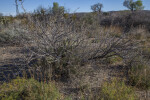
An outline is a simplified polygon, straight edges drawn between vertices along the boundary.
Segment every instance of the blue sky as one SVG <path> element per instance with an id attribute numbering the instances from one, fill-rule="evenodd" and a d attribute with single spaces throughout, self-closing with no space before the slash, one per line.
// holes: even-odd
<path id="1" fill-rule="evenodd" d="M 25 0 L 24 4 L 24 8 L 25 7 L 27 11 L 32 11 L 38 7 L 41 6 L 45 7 L 49 7 L 52 6 L 53 2 L 58 2 L 60 6 L 64 6 L 72 12 L 76 11 L 77 12 L 89 12 L 91 11 L 90 6 L 96 3 L 100 3 L 99 2 L 103 4 L 104 6 L 103 11 L 113 11 L 122 10 L 126 10 L 126 9 L 123 5 L 123 1 L 125 0 Z M 10 14 L 15 15 L 16 11 L 15 13 L 15 3 L 14 1 L 16 0 L 0 0 L 0 12 L 6 14 L 4 15 L 8 15 Z M 145 6 L 145 10 L 150 10 L 150 0 L 143 0 L 143 5 Z M 21 12 L 21 7 L 20 10 Z"/>

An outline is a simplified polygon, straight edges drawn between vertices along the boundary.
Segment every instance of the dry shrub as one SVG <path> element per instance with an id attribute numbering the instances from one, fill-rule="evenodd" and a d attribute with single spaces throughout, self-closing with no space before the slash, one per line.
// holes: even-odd
<path id="1" fill-rule="evenodd" d="M 134 41 L 130 39 L 125 35 L 124 34 L 120 34 L 120 28 L 116 31 L 113 27 L 107 30 L 103 27 L 99 27 L 97 22 L 96 24 L 96 22 L 86 27 L 84 26 L 84 22 L 79 25 L 81 27 L 78 27 L 79 22 L 75 22 L 69 18 L 67 19 L 64 18 L 63 15 L 58 17 L 54 16 L 47 16 L 45 15 L 42 20 L 39 19 L 35 17 L 29 16 L 29 22 L 27 26 L 23 27 L 29 32 L 24 35 L 28 36 L 28 41 L 24 40 L 24 43 L 29 49 L 31 46 L 35 49 L 31 51 L 34 56 L 35 59 L 41 59 L 42 61 L 43 57 L 48 65 L 41 64 L 36 67 L 37 70 L 42 70 L 42 73 L 49 73 L 53 75 L 46 75 L 48 76 L 57 77 L 63 79 L 69 78 L 70 74 L 77 68 L 83 64 L 87 63 L 94 60 L 103 60 L 109 58 L 109 57 L 118 56 L 126 62 L 129 58 L 132 59 L 138 52 L 138 47 L 135 41 Z M 90 38 L 86 35 L 89 31 L 93 38 Z M 118 32 L 119 36 L 113 35 L 116 32 Z M 32 29 L 31 29 L 30 25 L 33 25 Z M 30 59 L 27 61 L 29 62 L 32 60 Z M 92 42 L 93 40 L 95 41 L 96 39 L 96 42 Z"/>

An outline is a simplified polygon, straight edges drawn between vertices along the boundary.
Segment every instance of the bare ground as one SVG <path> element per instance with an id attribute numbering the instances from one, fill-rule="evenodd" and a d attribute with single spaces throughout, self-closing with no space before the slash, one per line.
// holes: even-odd
<path id="1" fill-rule="evenodd" d="M 0 47 L 0 56 L 1 54 L 0 59 L 0 81 L 6 81 L 10 78 L 12 78 L 20 74 L 22 68 L 25 67 L 26 61 L 27 60 L 25 60 L 27 56 L 28 56 L 26 52 L 24 52 L 23 47 L 14 45 L 13 46 L 9 45 L 4 45 Z"/>

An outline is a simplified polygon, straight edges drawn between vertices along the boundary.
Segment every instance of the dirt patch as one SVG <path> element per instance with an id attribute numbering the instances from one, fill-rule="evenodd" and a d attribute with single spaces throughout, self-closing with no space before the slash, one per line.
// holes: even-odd
<path id="1" fill-rule="evenodd" d="M 24 48 L 20 46 L 12 46 L 8 45 L 10 46 L 6 45 L 8 46 L 5 45 L 4 47 L 4 45 L 0 47 L 0 56 L 1 54 L 0 59 L 0 81 L 5 81 L 18 75 L 22 69 L 23 68 L 24 68 L 26 64 L 26 60 L 27 56 L 30 56 L 27 53 L 23 52 L 22 52 Z"/>

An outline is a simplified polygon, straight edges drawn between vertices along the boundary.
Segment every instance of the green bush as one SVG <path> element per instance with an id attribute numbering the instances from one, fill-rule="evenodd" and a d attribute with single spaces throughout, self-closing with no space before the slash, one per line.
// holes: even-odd
<path id="1" fill-rule="evenodd" d="M 102 94 L 101 94 L 103 98 L 101 99 L 104 100 L 136 100 L 136 96 L 134 90 L 130 87 L 125 85 L 127 84 L 123 83 L 125 82 L 119 81 L 116 79 L 115 79 L 110 82 L 105 82 L 102 87 Z"/>
<path id="2" fill-rule="evenodd" d="M 103 15 L 106 16 L 110 15 L 109 12 L 103 12 Z"/>
<path id="3" fill-rule="evenodd" d="M 83 20 L 86 24 L 90 25 L 94 23 L 94 19 L 92 14 L 90 13 L 88 14 L 82 18 L 82 22 Z"/>
<path id="4" fill-rule="evenodd" d="M 135 64 L 135 66 L 134 64 L 129 72 L 129 83 L 133 86 L 135 86 L 141 89 L 150 89 L 150 76 L 149 72 L 150 74 L 150 70 L 149 66 L 148 66 L 144 64 Z"/>
<path id="5" fill-rule="evenodd" d="M 41 82 L 35 81 L 37 80 L 31 79 L 18 78 L 13 80 L 9 83 L 4 83 L 1 85 L 0 86 L 0 100 L 59 100 L 63 99 L 63 97 L 59 92 L 56 87 L 52 82 L 47 83 Z"/>
<path id="6" fill-rule="evenodd" d="M 120 57 L 118 56 L 113 56 L 106 59 L 107 64 L 108 63 L 111 64 L 115 64 L 123 61 L 124 60 Z"/>
<path id="7" fill-rule="evenodd" d="M 66 13 L 63 15 L 65 19 L 69 18 L 69 14 L 67 13 Z"/>
<path id="8" fill-rule="evenodd" d="M 143 48 L 142 53 L 143 54 L 145 58 L 149 59 L 150 55 L 150 48 Z M 145 44 L 146 44 L 146 43 L 145 42 Z M 144 45 L 144 44 L 143 43 L 143 45 Z"/>

